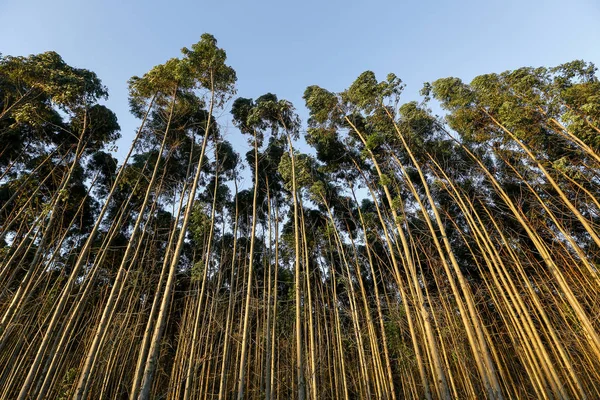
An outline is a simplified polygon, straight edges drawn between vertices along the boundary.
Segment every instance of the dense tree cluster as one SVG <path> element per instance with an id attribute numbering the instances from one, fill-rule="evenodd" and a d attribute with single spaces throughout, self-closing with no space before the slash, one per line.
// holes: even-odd
<path id="1" fill-rule="evenodd" d="M 402 81 L 392 73 L 381 81 L 367 70 L 340 94 L 314 85 L 307 88 L 303 97 L 310 116 L 304 129 L 293 105 L 270 92 L 255 99 L 235 97 L 236 75 L 214 37 L 204 33 L 200 41 L 168 61 L 129 81 L 130 110 L 141 122 L 123 163 L 111 156 L 110 145 L 121 136 L 116 114 L 100 103 L 108 92 L 94 72 L 69 66 L 54 51 L 26 57 L 0 56 L 0 397 L 8 399 L 119 399 L 296 398 L 300 399 L 505 398 L 600 398 L 600 85 L 594 65 L 577 60 L 552 68 L 527 68 L 476 77 L 471 83 L 448 77 L 424 85 L 421 102 L 401 103 Z M 229 108 L 237 132 L 225 135 L 216 117 Z M 251 148 L 244 158 L 226 138 L 243 141 L 246 137 Z M 243 164 L 252 178 L 250 187 L 240 186 Z M 437 103 L 448 113 L 442 118 L 432 114 L 430 104 Z"/>

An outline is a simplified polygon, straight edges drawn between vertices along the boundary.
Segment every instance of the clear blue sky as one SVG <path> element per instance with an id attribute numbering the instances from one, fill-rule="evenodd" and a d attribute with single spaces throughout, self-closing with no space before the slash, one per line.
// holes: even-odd
<path id="1" fill-rule="evenodd" d="M 600 2 L 596 0 L 484 0 L 362 1 L 234 1 L 44 0 L 0 0 L 0 52 L 7 55 L 26 55 L 54 49 L 71 65 L 95 71 L 111 91 L 108 104 L 118 116 L 124 138 L 120 143 L 119 156 L 131 139 L 138 122 L 128 112 L 126 80 L 133 75 L 141 75 L 155 65 L 180 55 L 180 48 L 196 42 L 204 31 L 213 34 L 228 54 L 228 61 L 238 74 L 238 96 L 255 97 L 270 91 L 294 102 L 304 120 L 307 114 L 301 97 L 307 85 L 317 84 L 333 91 L 343 90 L 364 70 L 374 70 L 381 78 L 392 71 L 407 83 L 405 100 L 416 99 L 423 82 L 453 75 L 469 81 L 478 74 L 502 71 L 522 66 L 551 66 L 575 59 L 584 59 L 600 65 Z M 246 142 L 232 132 L 228 137 L 239 145 Z M 220 122 L 225 125 L 231 119 L 226 114 Z"/>

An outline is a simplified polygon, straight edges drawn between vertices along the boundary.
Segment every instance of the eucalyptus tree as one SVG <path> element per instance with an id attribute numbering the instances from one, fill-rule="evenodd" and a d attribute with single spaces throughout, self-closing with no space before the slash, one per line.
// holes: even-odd
<path id="1" fill-rule="evenodd" d="M 563 165 L 575 161 L 581 177 L 594 171 L 595 151 L 573 133 L 579 126 L 593 132 L 593 126 L 584 121 L 585 113 L 574 118 L 579 122 L 570 127 L 568 123 L 574 119 L 566 100 L 561 99 L 561 88 L 592 88 L 587 94 L 593 96 L 596 79 L 593 74 L 593 67 L 582 69 L 583 63 L 572 63 L 552 69 L 522 69 L 501 74 L 492 74 L 476 77 L 469 86 L 454 78 L 438 80 L 427 88 L 451 112 L 447 121 L 464 139 L 475 146 L 488 148 L 497 155 L 492 168 L 503 172 L 498 178 L 488 172 L 488 167 L 477 161 L 503 202 L 508 206 L 517 224 L 524 232 L 524 245 L 536 251 L 540 262 L 545 264 L 573 312 L 581 322 L 590 351 L 597 353 L 597 329 L 587 314 L 584 298 L 575 296 L 568 280 L 572 272 L 563 271 L 558 258 L 550 255 L 558 241 L 567 244 L 578 258 L 575 262 L 583 267 L 586 292 L 597 286 L 597 274 L 586 248 L 596 245 L 597 235 L 592 214 L 584 215 L 570 191 L 572 180 L 564 179 Z M 550 221 L 554 226 L 534 224 L 537 215 Z M 522 186 L 519 196 L 510 195 L 511 184 Z M 468 151 L 475 161 L 474 151 Z M 562 356 L 562 362 L 570 363 Z"/>
<path id="2" fill-rule="evenodd" d="M 21 179 L 29 184 L 43 182 L 41 190 L 32 191 L 38 202 L 48 202 L 39 218 L 41 233 L 39 242 L 29 270 L 31 275 L 47 248 L 46 244 L 54 235 L 55 223 L 64 205 L 68 205 L 68 194 L 82 187 L 81 158 L 117 139 L 119 127 L 114 114 L 104 106 L 98 105 L 97 101 L 107 96 L 107 91 L 95 74 L 87 70 L 70 67 L 55 53 L 49 52 L 40 55 L 27 57 L 9 57 L 1 59 L 0 66 L 6 86 L 4 94 L 0 131 L 6 138 L 5 161 L 11 160 L 12 176 L 17 176 L 15 162 L 22 166 Z M 3 210 L 10 211 L 18 197 L 30 194 L 21 185 L 3 205 Z M 60 177 L 59 181 L 47 180 L 39 174 L 48 173 L 49 168 Z M 14 221 L 4 220 L 2 237 L 8 233 Z M 11 159 L 11 154 L 25 153 L 21 160 Z M 56 166 L 38 164 L 39 160 L 49 161 Z M 10 140 L 11 135 L 16 135 L 17 141 Z M 20 152 L 24 145 L 28 148 L 26 152 Z M 19 293 L 12 299 L 17 299 L 23 293 Z"/>
<path id="3" fill-rule="evenodd" d="M 268 101 L 264 102 L 264 108 L 272 121 L 277 121 L 277 126 L 281 128 L 281 132 L 287 141 L 291 179 L 287 181 L 291 194 L 293 206 L 294 248 L 295 261 L 294 266 L 295 317 L 296 341 L 296 372 L 298 389 L 298 399 L 305 399 L 304 360 L 302 334 L 303 328 L 301 316 L 301 295 L 302 291 L 301 282 L 300 258 L 301 250 L 301 244 L 299 224 L 299 202 L 297 194 L 298 190 L 296 180 L 295 151 L 293 145 L 293 139 L 297 139 L 299 135 L 300 121 L 293 106 L 289 101 L 283 100 L 278 100 L 274 95 Z M 277 169 L 281 170 L 281 164 L 283 157 Z"/>
<path id="4" fill-rule="evenodd" d="M 257 214 L 259 187 L 260 177 L 265 175 L 259 169 L 259 149 L 262 145 L 268 130 L 273 137 L 277 137 L 280 133 L 289 134 L 290 130 L 297 130 L 298 123 L 297 118 L 293 113 L 293 108 L 290 103 L 283 100 L 279 101 L 275 95 L 268 93 L 254 100 L 245 98 L 239 98 L 233 103 L 232 110 L 234 122 L 243 134 L 249 134 L 253 135 L 254 183 L 254 190 L 252 204 L 252 226 L 250 232 L 249 267 L 248 272 L 246 300 L 242 332 L 243 332 L 241 347 L 240 370 L 238 381 L 237 399 L 242 400 L 244 397 L 249 317 L 253 275 Z M 270 364 L 270 359 L 265 360 Z M 304 397 L 302 392 L 299 396 Z"/>
<path id="5" fill-rule="evenodd" d="M 178 345 L 184 348 L 183 344 L 189 340 L 189 354 L 183 396 L 185 400 L 203 388 L 204 380 L 202 376 L 198 377 L 198 372 L 203 375 L 203 371 L 211 369 L 210 362 L 200 362 L 200 360 L 207 359 L 208 355 L 201 352 L 203 346 L 205 351 L 213 345 L 212 338 L 216 335 L 218 330 L 208 328 L 217 316 L 215 311 L 218 307 L 218 303 L 213 296 L 210 303 L 211 295 L 207 292 L 212 289 L 216 298 L 221 288 L 223 277 L 219 267 L 223 265 L 223 253 L 219 254 L 215 252 L 221 239 L 226 232 L 224 211 L 230 195 L 229 187 L 225 183 L 230 178 L 236 179 L 236 170 L 239 157 L 230 144 L 215 135 L 214 161 L 211 166 L 211 172 L 212 176 L 204 191 L 200 193 L 194 205 L 194 210 L 190 220 L 189 230 L 191 235 L 190 241 L 193 248 L 193 254 L 198 256 L 192 256 L 193 264 L 190 273 L 192 284 L 196 282 L 200 290 L 195 290 L 197 297 L 189 296 L 192 312 L 192 335 L 184 341 L 179 341 Z M 219 228 L 219 218 L 222 226 Z"/>
<path id="6" fill-rule="evenodd" d="M 39 174 L 40 160 L 49 161 L 45 168 L 54 163 L 63 179 L 54 192 L 61 191 L 63 197 L 80 162 L 81 158 L 117 139 L 119 128 L 115 114 L 96 102 L 107 97 L 107 90 L 93 72 L 83 69 L 74 68 L 66 64 L 54 51 L 26 57 L 0 57 L 0 75 L 2 79 L 2 98 L 0 102 L 0 132 L 4 146 L 0 159 L 0 165 L 7 167 L 2 176 L 10 172 L 12 195 L 3 205 L 2 210 L 9 213 L 17 196 L 24 198 L 30 192 L 15 190 L 15 177 L 21 175 L 21 179 L 31 185 L 44 179 Z M 57 217 L 51 210 L 57 204 L 47 197 L 42 200 L 51 204 L 45 209 L 49 216 L 45 224 L 47 232 Z M 6 235 L 13 223 L 4 220 L 2 238 Z M 40 253 L 43 249 L 48 235 L 41 235 Z M 44 191 L 35 192 L 41 195 Z"/>
<path id="7" fill-rule="evenodd" d="M 225 102 L 234 92 L 234 86 L 236 79 L 235 71 L 225 63 L 226 59 L 226 52 L 217 46 L 217 41 L 212 35 L 204 34 L 199 42 L 193 45 L 191 49 L 186 48 L 182 50 L 184 57 L 183 61 L 187 68 L 194 89 L 207 90 L 208 116 L 204 129 L 204 135 L 193 181 L 190 186 L 186 207 L 179 235 L 169 263 L 169 271 L 156 322 L 152 335 L 152 339 L 148 355 L 145 364 L 144 372 L 139 394 L 140 400 L 149 398 L 155 371 L 157 366 L 162 336 L 166 323 L 169 304 L 173 288 L 176 270 L 183 245 L 202 168 L 202 164 L 208 141 L 210 131 L 214 122 L 212 115 L 215 109 L 223 106 Z"/>
<path id="8" fill-rule="evenodd" d="M 80 399 L 86 397 L 89 383 L 88 378 L 91 372 L 101 340 L 111 322 L 118 299 L 121 295 L 130 266 L 134 259 L 134 253 L 139 241 L 138 237 L 143 233 L 142 224 L 147 206 L 150 200 L 152 192 L 156 190 L 155 183 L 158 176 L 162 158 L 170 133 L 170 126 L 177 100 L 178 91 L 183 91 L 191 87 L 191 82 L 186 75 L 185 66 L 180 60 L 172 59 L 166 63 L 155 67 L 145 76 L 139 79 L 133 78 L 135 90 L 129 103 L 139 103 L 147 101 L 151 96 L 155 96 L 154 103 L 155 107 L 160 108 L 165 106 L 166 110 L 155 110 L 154 114 L 162 112 L 166 118 L 166 125 L 164 131 L 159 131 L 154 134 L 162 134 L 162 138 L 150 179 L 146 187 L 142 202 L 119 267 L 118 272 L 93 341 L 86 357 L 86 361 L 80 375 L 78 386 L 74 397 Z M 153 116 L 148 125 L 152 130 L 152 124 L 157 118 Z M 134 98 L 142 95 L 142 99 Z"/>
<path id="9" fill-rule="evenodd" d="M 312 135 L 330 135 L 331 131 L 347 130 L 347 141 L 349 145 L 358 147 L 360 152 L 369 160 L 376 173 L 377 179 L 381 182 L 397 233 L 402 243 L 404 256 L 401 260 L 409 280 L 410 295 L 419 297 L 420 289 L 416 281 L 409 278 L 415 276 L 414 261 L 409 250 L 407 238 L 401 225 L 396 209 L 403 201 L 398 197 L 394 198 L 390 189 L 394 172 L 387 160 L 378 159 L 375 155 L 381 153 L 382 146 L 394 133 L 393 125 L 389 121 L 386 110 L 396 104 L 402 88 L 401 81 L 391 73 L 384 82 L 377 82 L 373 74 L 365 71 L 353 84 L 349 89 L 338 95 L 316 86 L 307 87 L 304 97 L 311 113 L 311 121 L 313 125 Z M 438 377 L 435 381 L 439 396 L 448 397 L 446 383 L 436 346 L 427 318 L 423 318 L 427 335 L 428 347 L 432 352 L 435 368 L 435 373 Z M 428 397 L 427 379 L 422 361 L 419 361 L 421 379 Z M 393 256 L 395 273 L 399 287 L 402 291 L 402 278 L 395 258 Z M 412 334 L 414 351 L 419 354 L 418 336 L 415 330 Z M 410 301 L 405 298 L 404 304 L 407 309 L 409 323 L 412 324 L 409 307 Z M 388 235 L 388 244 L 393 255 L 392 243 Z M 421 314 L 426 314 L 425 310 L 421 307 Z M 388 101 L 391 105 L 385 105 L 383 101 Z M 418 305 L 424 302 L 416 300 Z M 479 350 L 473 350 L 478 354 Z"/>
<path id="10" fill-rule="evenodd" d="M 433 92 L 452 113 L 449 117 L 450 124 L 477 143 L 492 148 L 500 160 L 514 160 L 515 164 L 538 170 L 539 174 L 531 175 L 531 183 L 554 195 L 545 199 L 556 204 L 556 200 L 563 205 L 573 218 L 581 224 L 584 235 L 592 239 L 593 243 L 598 247 L 598 235 L 592 226 L 595 222 L 592 215 L 584 215 L 566 189 L 561 188 L 561 171 L 567 163 L 574 162 L 581 163 L 579 170 L 580 178 L 594 170 L 595 165 L 586 166 L 585 157 L 594 157 L 595 151 L 564 127 L 559 121 L 568 121 L 573 118 L 570 114 L 565 115 L 565 106 L 547 89 L 554 83 L 544 83 L 543 79 L 550 80 L 542 73 L 546 70 L 521 69 L 516 71 L 509 71 L 500 75 L 492 74 L 476 77 L 470 85 L 466 85 L 456 78 L 441 79 L 433 83 Z M 597 275 L 588 263 L 584 262 L 591 276 Z M 476 123 L 480 134 L 473 138 L 473 127 Z M 562 82 L 569 79 L 559 75 L 555 80 Z M 498 163 L 499 168 L 503 168 L 506 164 Z M 590 78 L 592 85 L 594 79 L 593 72 Z M 561 70 L 562 66 L 551 70 Z M 568 223 L 575 229 L 574 223 Z M 505 175 L 509 176 L 509 168 Z M 542 103 L 546 98 L 550 100 Z"/>
<path id="11" fill-rule="evenodd" d="M 100 99 L 107 98 L 108 92 L 94 72 L 88 70 L 71 67 L 55 52 L 48 52 L 40 54 L 23 57 L 0 56 L 0 70 L 2 93 L 0 101 L 0 131 L 5 147 L 0 158 L 0 165 L 7 166 L 19 156 L 23 156 L 20 162 L 45 151 L 45 146 L 58 145 L 63 141 L 72 151 L 79 141 L 82 129 L 91 129 L 87 125 L 93 121 L 100 132 L 86 139 L 101 146 L 118 138 L 116 119 L 110 111 L 96 102 Z"/>
<path id="12" fill-rule="evenodd" d="M 75 229 L 55 222 L 72 220 L 74 209 L 68 210 L 80 202 L 75 199 L 86 191 L 81 160 L 119 137 L 115 114 L 97 102 L 107 96 L 107 90 L 93 72 L 68 66 L 54 51 L 28 57 L 5 57 L 1 60 L 3 95 L 0 122 L 2 135 L 8 145 L 3 153 L 4 161 L 10 160 L 10 168 L 20 165 L 24 167 L 25 182 L 40 182 L 38 188 L 28 193 L 25 189 L 20 197 L 30 196 L 25 204 L 30 204 L 30 200 L 35 197 L 48 203 L 37 219 L 39 238 L 34 255 L 19 288 L 12 297 L 11 303 L 4 313 L 4 325 L 17 315 L 31 293 L 33 279 L 40 280 L 38 275 L 56 256 L 50 257 L 45 263 L 43 255 L 51 245 L 56 247 L 52 254 L 56 255 L 59 247 L 64 243 L 64 236 L 56 231 L 71 230 L 74 235 L 77 231 L 84 233 L 85 229 Z M 57 183 L 40 176 L 40 172 L 48 171 L 48 165 L 37 164 L 35 158 L 47 160 L 44 154 L 51 154 L 57 166 L 49 169 L 61 177 Z M 19 202 L 19 196 L 13 195 L 3 206 L 13 205 L 13 200 Z M 4 226 L 3 236 L 10 230 L 13 222 L 7 222 Z M 0 328 L 3 342 L 7 339 L 4 328 Z M 85 214 L 90 221 L 89 202 Z M 51 238 L 63 238 L 53 243 Z M 31 161 L 28 166 L 24 161 Z M 30 167 L 31 173 L 25 171 Z"/>

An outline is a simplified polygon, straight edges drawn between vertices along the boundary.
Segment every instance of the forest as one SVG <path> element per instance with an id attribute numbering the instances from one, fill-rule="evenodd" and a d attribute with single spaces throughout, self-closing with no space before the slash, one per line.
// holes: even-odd
<path id="1" fill-rule="evenodd" d="M 71 66 L 54 51 L 26 56 L 0 54 L 0 399 L 390 399 L 600 399 L 600 85 L 594 64 L 578 60 L 556 66 L 528 67 L 477 76 L 469 83 L 452 76 L 424 84 L 418 101 L 402 102 L 403 81 L 392 73 L 382 78 L 367 70 L 340 92 L 313 85 L 302 94 L 309 118 L 301 122 L 296 106 L 270 92 L 253 99 L 238 96 L 236 72 L 213 36 L 207 33 L 177 56 L 128 81 L 130 111 L 139 121 L 122 161 L 111 150 L 122 133 L 115 113 L 103 104 L 109 92 L 95 72 Z M 238 153 L 239 142 L 252 150 Z"/>

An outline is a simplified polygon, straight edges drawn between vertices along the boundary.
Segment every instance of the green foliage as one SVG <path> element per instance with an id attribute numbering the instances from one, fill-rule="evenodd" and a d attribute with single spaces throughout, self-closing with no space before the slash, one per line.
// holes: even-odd
<path id="1" fill-rule="evenodd" d="M 239 98 L 234 101 L 231 111 L 234 123 L 242 133 L 255 135 L 257 140 L 257 146 L 262 146 L 264 135 L 267 131 L 274 137 L 278 137 L 282 132 L 291 136 L 297 138 L 300 125 L 299 117 L 295 114 L 295 110 L 292 104 L 285 100 L 278 100 L 276 95 L 268 93 L 254 100 L 246 98 Z"/>
<path id="2" fill-rule="evenodd" d="M 335 94 L 317 86 L 309 86 L 305 91 L 303 97 L 305 101 L 306 105 L 310 112 L 310 118 L 309 123 L 323 124 L 330 119 L 336 121 L 339 117 L 339 109 L 338 111 L 339 104 L 338 99 Z"/>
<path id="3" fill-rule="evenodd" d="M 69 399 L 72 393 L 72 388 L 76 381 L 78 374 L 78 368 L 69 368 L 66 372 L 61 383 L 61 387 L 58 395 L 57 400 L 64 400 Z"/>
<path id="4" fill-rule="evenodd" d="M 129 100 L 132 113 L 141 119 L 151 99 L 164 106 L 169 100 L 175 90 L 184 92 L 196 89 L 208 90 L 211 94 L 211 101 L 215 101 L 215 106 L 222 106 L 235 92 L 236 73 L 232 68 L 226 65 L 226 52 L 217 46 L 217 40 L 210 34 L 203 34 L 200 41 L 188 48 L 182 48 L 183 59 L 173 58 L 164 63 L 156 66 L 141 77 L 133 76 L 129 81 Z"/>
<path id="5" fill-rule="evenodd" d="M 294 156 L 294 172 L 292 169 L 292 161 L 288 152 L 282 155 L 278 170 L 289 191 L 292 187 L 293 175 L 295 175 L 296 186 L 297 190 L 311 186 L 314 181 L 314 178 L 316 174 L 316 167 L 312 158 L 305 154 L 296 153 Z"/>
<path id="6" fill-rule="evenodd" d="M 458 78 L 440 79 L 427 86 L 425 91 L 441 102 L 442 107 L 452 112 L 447 117 L 451 127 L 461 134 L 465 135 L 465 139 L 483 142 L 499 138 L 503 143 L 508 140 L 499 126 L 492 122 L 490 116 L 494 117 L 506 128 L 535 149 L 553 158 L 564 157 L 564 146 L 572 146 L 564 141 L 560 132 L 561 128 L 552 121 L 559 121 L 569 130 L 593 148 L 597 148 L 600 143 L 593 121 L 598 121 L 599 112 L 600 84 L 596 78 L 594 65 L 578 61 L 551 68 L 523 68 L 498 74 L 489 74 L 478 76 L 467 86 Z"/>
<path id="7" fill-rule="evenodd" d="M 204 273 L 205 266 L 204 262 L 201 260 L 195 263 L 194 262 L 191 272 L 191 278 L 192 282 L 199 282 L 202 280 Z"/>
<path id="8" fill-rule="evenodd" d="M 343 101 L 352 107 L 356 107 L 361 110 L 367 113 L 371 113 L 377 109 L 388 99 L 395 100 L 401 93 L 403 89 L 402 81 L 393 74 L 389 74 L 385 81 L 378 82 L 373 71 L 366 71 L 361 74 L 349 88 L 341 94 Z"/>
<path id="9" fill-rule="evenodd" d="M 192 48 L 183 48 L 182 52 L 185 57 L 185 71 L 190 73 L 196 88 L 209 90 L 214 93 L 217 107 L 223 105 L 235 92 L 235 85 L 237 78 L 235 71 L 229 66 L 225 64 L 227 57 L 224 49 L 217 47 L 217 40 L 211 34 L 205 33 L 201 35 L 201 40 L 190 47 Z"/>
<path id="10" fill-rule="evenodd" d="M 119 127 L 115 114 L 103 105 L 96 104 L 99 100 L 108 98 L 107 90 L 95 73 L 88 70 L 71 67 L 54 51 L 23 57 L 0 56 L 0 130 L 4 149 L 0 155 L 0 165 L 7 165 L 23 155 L 20 161 L 25 161 L 38 155 L 53 147 L 75 150 L 80 138 L 84 141 L 86 154 L 100 149 L 119 138 Z"/>
<path id="11" fill-rule="evenodd" d="M 387 175 L 386 174 L 382 174 L 380 178 L 379 182 L 381 186 L 389 186 L 392 182 L 391 178 Z"/>
<path id="12" fill-rule="evenodd" d="M 71 112 L 108 96 L 107 90 L 95 73 L 85 69 L 74 68 L 66 64 L 56 52 L 51 51 L 27 57 L 0 56 L 0 71 L 3 77 L 3 86 L 11 87 L 12 91 L 4 91 L 4 98 L 5 106 L 18 105 L 36 106 L 41 102 L 48 106 L 45 100 L 49 100 L 66 112 Z"/>
<path id="13" fill-rule="evenodd" d="M 322 203 L 326 195 L 326 189 L 325 184 L 321 181 L 317 181 L 310 186 L 309 191 L 311 200 L 318 204 Z"/>
<path id="14" fill-rule="evenodd" d="M 210 214 L 206 210 L 206 206 L 199 202 L 194 203 L 194 208 L 190 217 L 189 229 L 193 238 L 195 242 L 198 246 L 202 246 L 208 238 L 210 231 L 211 223 L 210 218 Z"/>
<path id="15" fill-rule="evenodd" d="M 443 108 L 452 111 L 470 106 L 475 99 L 474 93 L 470 89 L 467 84 L 466 86 L 459 78 L 442 78 L 444 79 L 439 79 L 433 82 L 431 86 L 431 92 L 435 98 L 441 102 Z"/>

